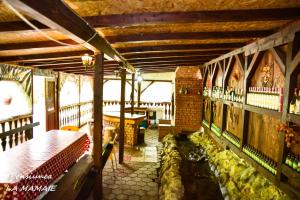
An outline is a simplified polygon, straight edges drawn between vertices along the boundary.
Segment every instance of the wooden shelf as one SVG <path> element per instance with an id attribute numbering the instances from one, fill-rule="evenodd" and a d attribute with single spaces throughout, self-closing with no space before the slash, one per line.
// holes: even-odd
<path id="1" fill-rule="evenodd" d="M 288 121 L 295 123 L 298 123 L 296 124 L 300 125 L 300 115 L 293 114 L 289 114 L 287 115 L 288 117 Z"/>
<path id="2" fill-rule="evenodd" d="M 282 113 L 274 110 L 267 109 L 254 106 L 248 105 L 244 105 L 244 109 L 246 110 L 260 114 L 265 114 L 278 119 L 281 119 L 282 115 Z"/>
<path id="3" fill-rule="evenodd" d="M 228 131 L 224 131 L 222 135 L 224 138 L 225 139 L 237 147 L 240 148 L 240 139 L 237 137 L 236 136 L 234 138 L 233 135 L 233 134 Z M 236 139 L 239 141 L 234 141 L 234 140 L 235 138 L 236 137 Z M 230 139 L 233 140 L 233 141 L 230 141 Z"/>
<path id="4" fill-rule="evenodd" d="M 209 134 L 213 139 L 214 140 L 225 149 L 226 145 L 227 146 L 235 153 L 241 158 L 245 160 L 251 165 L 265 177 L 273 183 L 275 184 L 276 182 L 276 175 L 273 174 L 266 169 L 243 152 L 237 147 L 233 144 L 224 138 L 220 137 L 217 137 L 213 132 L 208 129 L 204 129 L 207 131 L 209 131 L 210 134 Z"/>
<path id="5" fill-rule="evenodd" d="M 289 178 L 295 178 L 299 179 L 300 182 L 300 173 L 295 171 L 291 168 L 285 164 L 283 164 L 282 167 L 282 173 Z"/>
<path id="6" fill-rule="evenodd" d="M 231 101 L 223 100 L 223 103 L 227 105 L 242 109 L 243 109 L 243 104 L 241 103 Z"/>
<path id="7" fill-rule="evenodd" d="M 299 191 L 295 189 L 286 182 L 280 182 L 279 184 L 279 188 L 287 194 L 288 194 L 291 199 L 300 199 L 300 193 Z"/>
<path id="8" fill-rule="evenodd" d="M 203 120 L 202 123 L 202 125 L 208 128 L 209 128 L 209 122 L 205 120 Z"/>

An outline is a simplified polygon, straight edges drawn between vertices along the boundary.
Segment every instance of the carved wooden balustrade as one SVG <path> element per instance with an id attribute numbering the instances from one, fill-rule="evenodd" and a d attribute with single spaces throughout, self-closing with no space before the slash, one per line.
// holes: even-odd
<path id="1" fill-rule="evenodd" d="M 33 127 L 39 125 L 39 122 L 32 123 L 32 116 L 31 114 L 29 115 L 25 115 L 16 117 L 6 120 L 0 121 L 0 131 L 1 151 L 4 151 L 8 149 L 6 148 L 12 148 L 17 145 L 26 141 L 33 138 Z"/>
<path id="2" fill-rule="evenodd" d="M 168 118 L 168 119 L 172 117 L 171 114 L 172 116 L 171 102 L 140 102 L 140 107 L 157 108 L 163 108 L 164 118 Z M 118 106 L 120 105 L 120 101 L 110 100 L 105 100 L 104 99 L 103 104 L 104 107 L 109 106 Z M 130 106 L 130 101 L 125 101 L 125 107 Z M 137 106 L 137 102 L 135 102 L 135 107 Z"/>
<path id="3" fill-rule="evenodd" d="M 66 126 L 70 126 L 68 125 L 74 126 L 81 127 L 86 124 L 89 119 L 93 118 L 93 101 L 88 101 L 90 102 L 79 103 L 61 107 L 59 110 L 59 127 Z M 140 102 L 140 106 L 143 107 L 156 108 L 160 108 L 162 109 L 164 114 L 164 118 L 171 118 L 171 102 Z M 106 100 L 102 102 L 104 107 L 111 106 L 119 106 L 121 101 Z M 130 105 L 130 101 L 126 101 L 124 106 L 129 107 Z M 135 106 L 137 106 L 137 103 L 135 103 Z"/>
<path id="4" fill-rule="evenodd" d="M 74 126 L 81 127 L 87 123 L 87 121 L 93 117 L 93 101 L 88 101 L 90 102 L 85 102 L 73 104 L 72 105 L 64 106 L 59 109 L 59 127 L 66 126 Z"/>

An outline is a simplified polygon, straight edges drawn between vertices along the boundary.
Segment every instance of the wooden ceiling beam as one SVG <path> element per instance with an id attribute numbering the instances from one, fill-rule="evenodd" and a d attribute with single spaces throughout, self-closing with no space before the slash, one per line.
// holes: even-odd
<path id="1" fill-rule="evenodd" d="M 213 57 L 209 56 L 186 56 L 182 57 L 168 57 L 156 58 L 152 58 L 146 59 L 148 58 L 143 59 L 133 60 L 129 62 L 134 65 L 138 64 L 154 63 L 169 62 L 174 61 L 172 62 L 181 61 L 191 61 L 193 60 L 206 61 L 210 60 Z M 82 66 L 82 61 L 80 60 L 76 61 L 66 62 L 45 63 L 37 64 L 31 63 L 33 64 L 26 63 L 26 66 L 38 67 L 41 69 L 45 69 L 52 68 L 50 69 L 58 68 L 74 66 Z M 114 62 L 106 60 L 105 62 L 104 60 L 104 65 L 105 67 L 112 66 L 118 66 L 120 65 L 116 62 Z"/>
<path id="2" fill-rule="evenodd" d="M 173 64 L 164 64 L 152 65 L 142 66 L 136 67 L 143 70 L 148 69 L 146 70 L 153 69 L 165 69 L 170 68 L 172 69 L 178 67 L 176 66 L 185 65 L 191 65 L 191 64 L 195 65 L 195 63 L 191 62 L 188 62 L 177 65 Z M 58 71 L 67 71 L 65 72 L 74 71 L 85 71 L 89 72 L 90 71 L 94 71 L 94 68 L 87 68 L 80 66 L 76 67 L 68 68 L 61 68 L 53 69 L 51 70 Z M 116 68 L 109 67 L 111 68 L 104 68 L 105 71 L 113 71 L 120 67 L 114 67 Z"/>
<path id="3" fill-rule="evenodd" d="M 205 62 L 211 59 L 207 59 L 191 58 L 186 58 L 188 59 L 168 60 L 162 60 L 164 61 L 159 60 L 155 61 L 143 62 L 139 62 L 133 63 L 131 62 L 134 66 L 146 64 L 160 64 L 169 63 L 184 62 L 189 62 L 193 61 L 194 62 L 198 61 L 201 62 Z"/>
<path id="4" fill-rule="evenodd" d="M 82 17 L 92 26 L 96 28 L 106 27 L 127 26 L 132 26 L 150 24 L 180 23 L 204 23 L 227 22 L 235 22 L 258 21 L 266 21 L 287 20 L 291 20 L 300 19 L 300 8 L 276 8 L 272 9 L 262 9 L 224 10 L 204 11 L 182 12 L 170 12 L 160 13 L 156 12 L 150 13 L 119 14 L 112 15 L 92 16 Z M 16 22 L 4 22 L 0 23 L 0 32 L 7 31 L 18 31 L 31 30 L 31 28 L 23 22 L 18 21 Z M 47 29 L 48 27 L 44 25 L 37 21 L 30 21 L 41 29 Z"/>
<path id="5" fill-rule="evenodd" d="M 204 23 L 227 22 L 234 22 L 257 21 L 266 21 L 283 20 L 300 19 L 300 8 L 278 8 L 276 9 L 262 9 L 228 10 L 203 11 L 185 12 L 169 12 L 160 13 L 156 12 L 150 13 L 120 14 L 99 16 L 85 17 L 85 20 L 89 22 L 93 27 L 104 27 L 127 26 L 153 24 L 176 23 Z"/>
<path id="6" fill-rule="evenodd" d="M 82 61 L 76 61 L 74 62 L 70 62 L 54 63 L 47 63 L 39 64 L 35 64 L 29 65 L 33 67 L 38 67 L 42 69 L 44 67 L 56 67 L 67 66 L 78 65 L 82 65 Z"/>
<path id="7" fill-rule="evenodd" d="M 47 40 L 49 41 L 28 42 L 18 43 L 0 44 L 0 49 L 1 51 L 10 50 L 26 49 L 37 48 L 45 48 L 54 47 L 58 47 L 62 46 L 62 45 L 56 42 Z M 60 40 L 60 42 L 66 43 L 71 45 L 75 45 L 78 44 L 78 43 L 70 39 L 66 39 L 64 40 Z"/>
<path id="8" fill-rule="evenodd" d="M 139 68 L 139 71 L 140 69 L 142 73 L 158 72 L 166 72 L 175 71 L 178 66 L 163 66 L 165 67 L 157 68 Z M 106 73 L 111 73 L 111 75 L 114 75 L 114 70 L 110 70 L 112 71 L 106 71 Z M 87 71 L 87 73 L 93 73 L 93 71 Z M 190 65 L 180 65 L 183 66 L 192 66 Z"/>
<path id="9" fill-rule="evenodd" d="M 146 51 L 156 51 L 177 50 L 189 50 L 196 49 L 211 50 L 213 49 L 218 50 L 222 50 L 226 49 L 231 50 L 235 48 L 238 48 L 246 44 L 242 43 L 223 43 L 221 44 L 208 44 L 176 45 L 168 45 L 152 46 L 132 47 L 128 47 L 116 48 L 119 53 L 143 52 Z M 16 43 L 0 44 L 0 51 L 11 50 L 27 49 L 36 48 L 40 48 L 59 47 L 63 45 L 56 43 L 58 42 L 50 41 L 39 41 L 35 42 L 30 42 Z M 67 39 L 63 40 L 59 40 L 62 42 L 74 45 L 74 44 L 78 44 L 77 43 L 70 39 Z"/>
<path id="10" fill-rule="evenodd" d="M 209 51 L 211 50 L 203 51 L 198 51 L 194 50 L 196 51 L 170 51 L 152 52 L 139 52 L 123 54 L 122 55 L 128 59 L 126 60 L 132 60 L 132 58 L 136 57 L 141 59 L 145 59 L 151 57 L 166 57 L 163 55 L 178 56 L 191 56 L 189 55 L 195 56 L 195 55 L 204 57 L 211 56 L 220 55 L 229 52 L 229 50 L 221 50 Z"/>
<path id="11" fill-rule="evenodd" d="M 194 59 L 189 59 L 185 60 L 172 60 L 160 62 L 146 62 L 134 63 L 133 65 L 137 67 L 144 66 L 155 66 L 168 65 L 172 64 L 175 65 L 188 63 L 199 64 L 206 62 L 209 59 L 204 60 Z M 79 63 L 80 64 L 72 64 L 56 66 L 40 66 L 37 68 L 42 69 L 63 70 L 65 70 L 82 69 L 87 69 Z M 104 69 L 118 69 L 120 65 L 116 64 L 105 64 L 104 67 Z"/>
<path id="12" fill-rule="evenodd" d="M 62 69 L 64 68 L 60 69 L 52 69 L 53 71 L 57 71 L 70 72 L 79 71 L 94 72 L 94 68 L 76 67 L 78 68 Z M 104 72 L 113 71 L 115 70 L 109 69 L 104 68 Z"/>
<path id="13" fill-rule="evenodd" d="M 48 60 L 42 61 L 44 60 L 40 61 L 36 61 L 32 60 L 34 61 L 28 60 L 29 61 L 25 60 L 23 61 L 24 65 L 31 66 L 42 66 L 50 64 L 61 64 L 73 62 L 82 62 L 80 56 L 75 57 L 59 59 Z"/>
<path id="14" fill-rule="evenodd" d="M 82 55 L 86 53 L 90 54 L 94 54 L 93 51 L 87 50 L 83 50 L 85 51 L 76 51 L 66 52 L 54 53 L 36 54 L 29 55 L 17 56 L 0 57 L 0 62 L 27 62 L 40 61 L 53 60 L 75 58 L 81 57 Z"/>
<path id="15" fill-rule="evenodd" d="M 205 62 L 201 61 L 203 62 L 199 61 L 185 61 L 183 62 L 174 62 L 158 64 L 149 64 L 135 65 L 136 68 L 147 67 L 151 67 L 155 66 L 153 67 L 169 66 L 179 66 L 183 64 L 185 65 L 189 64 L 194 65 L 199 65 Z"/>
<path id="16" fill-rule="evenodd" d="M 28 61 L 30 62 L 23 61 L 24 64 L 28 66 L 38 67 L 41 66 L 52 66 L 68 64 L 73 63 L 82 63 L 81 57 L 78 57 L 69 59 L 64 59 L 45 61 L 38 61 L 34 62 Z M 104 63 L 107 64 L 116 64 L 119 62 L 108 60 L 104 60 Z"/>
<path id="17" fill-rule="evenodd" d="M 119 35 L 111 36 L 107 36 L 106 38 L 110 43 L 131 42 L 155 41 L 164 40 L 195 40 L 200 39 L 198 40 L 213 39 L 237 39 L 252 38 L 265 37 L 270 35 L 274 32 L 272 31 L 265 30 L 261 31 L 237 31 L 215 32 L 187 32 L 165 33 L 153 33 L 137 34 Z"/>
<path id="18" fill-rule="evenodd" d="M 83 19 L 79 16 L 62 1 L 60 0 L 45 0 L 41 1 L 31 0 L 10 0 L 9 2 L 12 6 L 28 16 L 42 23 L 51 28 L 59 31 L 67 36 L 71 39 L 78 43 L 82 43 L 85 47 L 95 52 L 102 52 L 113 59 L 124 62 L 125 67 L 131 71 L 135 71 L 133 67 L 126 63 L 126 60 L 111 46 L 109 42 L 101 36 Z"/>
<path id="19" fill-rule="evenodd" d="M 132 47 L 128 47 L 116 48 L 119 53 L 133 53 L 138 52 L 165 51 L 184 50 L 201 50 L 201 49 L 210 51 L 217 50 L 215 51 L 221 50 L 225 50 L 225 49 L 229 50 L 237 48 L 239 48 L 244 45 L 246 44 L 242 43 L 223 43 L 217 44 L 219 43 L 215 43 L 211 44 L 201 44 L 181 45 L 170 45 L 148 46 Z"/>
<path id="20" fill-rule="evenodd" d="M 47 63 L 39 64 L 35 64 L 29 65 L 33 67 L 48 68 L 63 67 L 63 66 L 82 65 L 82 61 L 80 59 L 79 61 L 73 62 L 68 62 L 52 63 Z M 112 62 L 107 60 L 105 61 L 104 62 L 104 66 L 116 65 L 120 65 L 116 62 Z"/>
<path id="21" fill-rule="evenodd" d="M 212 53 L 212 52 L 190 51 L 192 52 L 170 52 L 152 53 L 144 53 L 134 54 L 124 55 L 124 56 L 129 62 L 133 60 L 142 59 L 147 59 L 167 57 L 171 57 L 196 56 L 202 56 L 204 57 L 209 56 L 213 58 L 214 57 L 216 57 L 225 53 L 227 53 L 230 51 L 221 51 Z"/>
<path id="22" fill-rule="evenodd" d="M 37 68 L 42 69 L 63 69 L 72 68 L 76 68 L 80 67 L 85 68 L 82 64 L 71 64 L 69 65 L 52 66 L 40 66 Z M 115 67 L 119 67 L 119 64 L 106 64 L 105 63 L 104 68 Z"/>

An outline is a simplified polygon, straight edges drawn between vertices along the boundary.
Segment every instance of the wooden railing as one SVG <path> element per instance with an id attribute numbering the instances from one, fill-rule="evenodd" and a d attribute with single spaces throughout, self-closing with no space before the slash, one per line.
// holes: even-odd
<path id="1" fill-rule="evenodd" d="M 7 147 L 12 148 L 17 145 L 26 141 L 33 138 L 33 127 L 39 125 L 39 122 L 32 123 L 32 115 L 22 115 L 24 116 L 20 116 L 12 118 L 8 120 L 0 121 L 0 136 L 2 151 L 3 151 L 7 150 Z"/>
<path id="2" fill-rule="evenodd" d="M 59 110 L 59 127 L 66 126 L 70 126 L 68 125 L 74 126 L 81 127 L 86 124 L 89 119 L 93 118 L 93 101 L 88 101 L 90 102 L 79 103 L 61 107 Z M 171 102 L 140 102 L 140 106 L 142 107 L 157 108 L 162 108 L 164 113 L 164 117 L 166 118 L 170 118 L 172 113 L 171 108 Z M 118 106 L 120 105 L 120 101 L 108 101 L 107 100 L 103 101 L 103 107 L 110 106 Z M 130 107 L 130 101 L 126 101 L 124 105 Z M 137 103 L 135 103 L 135 106 L 137 106 Z"/>
<path id="3" fill-rule="evenodd" d="M 171 102 L 140 102 L 140 107 L 158 108 L 162 108 L 164 113 L 164 117 L 167 118 L 171 118 L 172 112 L 171 106 Z M 103 106 L 116 106 L 120 105 L 120 101 L 108 100 L 104 100 L 103 102 Z M 125 101 L 125 107 L 130 106 L 130 101 Z M 135 102 L 135 107 L 137 106 L 137 102 Z"/>
<path id="4" fill-rule="evenodd" d="M 103 104 L 104 107 L 109 106 L 119 106 L 120 105 L 120 101 L 112 100 L 105 100 L 104 99 Z M 130 104 L 131 106 L 130 101 L 125 101 L 125 106 L 130 106 Z M 135 106 L 137 106 L 137 103 L 135 103 Z"/>
<path id="5" fill-rule="evenodd" d="M 93 101 L 91 101 L 87 102 L 79 103 L 61 107 L 59 110 L 59 127 L 66 126 L 70 126 L 68 125 L 74 126 L 81 127 L 86 124 L 88 120 L 92 118 L 93 112 Z"/>

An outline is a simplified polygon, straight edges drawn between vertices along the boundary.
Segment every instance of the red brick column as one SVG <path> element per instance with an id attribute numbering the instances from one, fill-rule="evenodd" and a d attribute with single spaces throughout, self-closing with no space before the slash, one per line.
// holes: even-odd
<path id="1" fill-rule="evenodd" d="M 178 133 L 188 131 L 186 132 L 196 131 L 200 128 L 202 119 L 201 111 L 202 107 L 202 80 L 201 73 L 199 67 L 178 67 L 176 71 L 175 82 L 175 132 Z"/>

